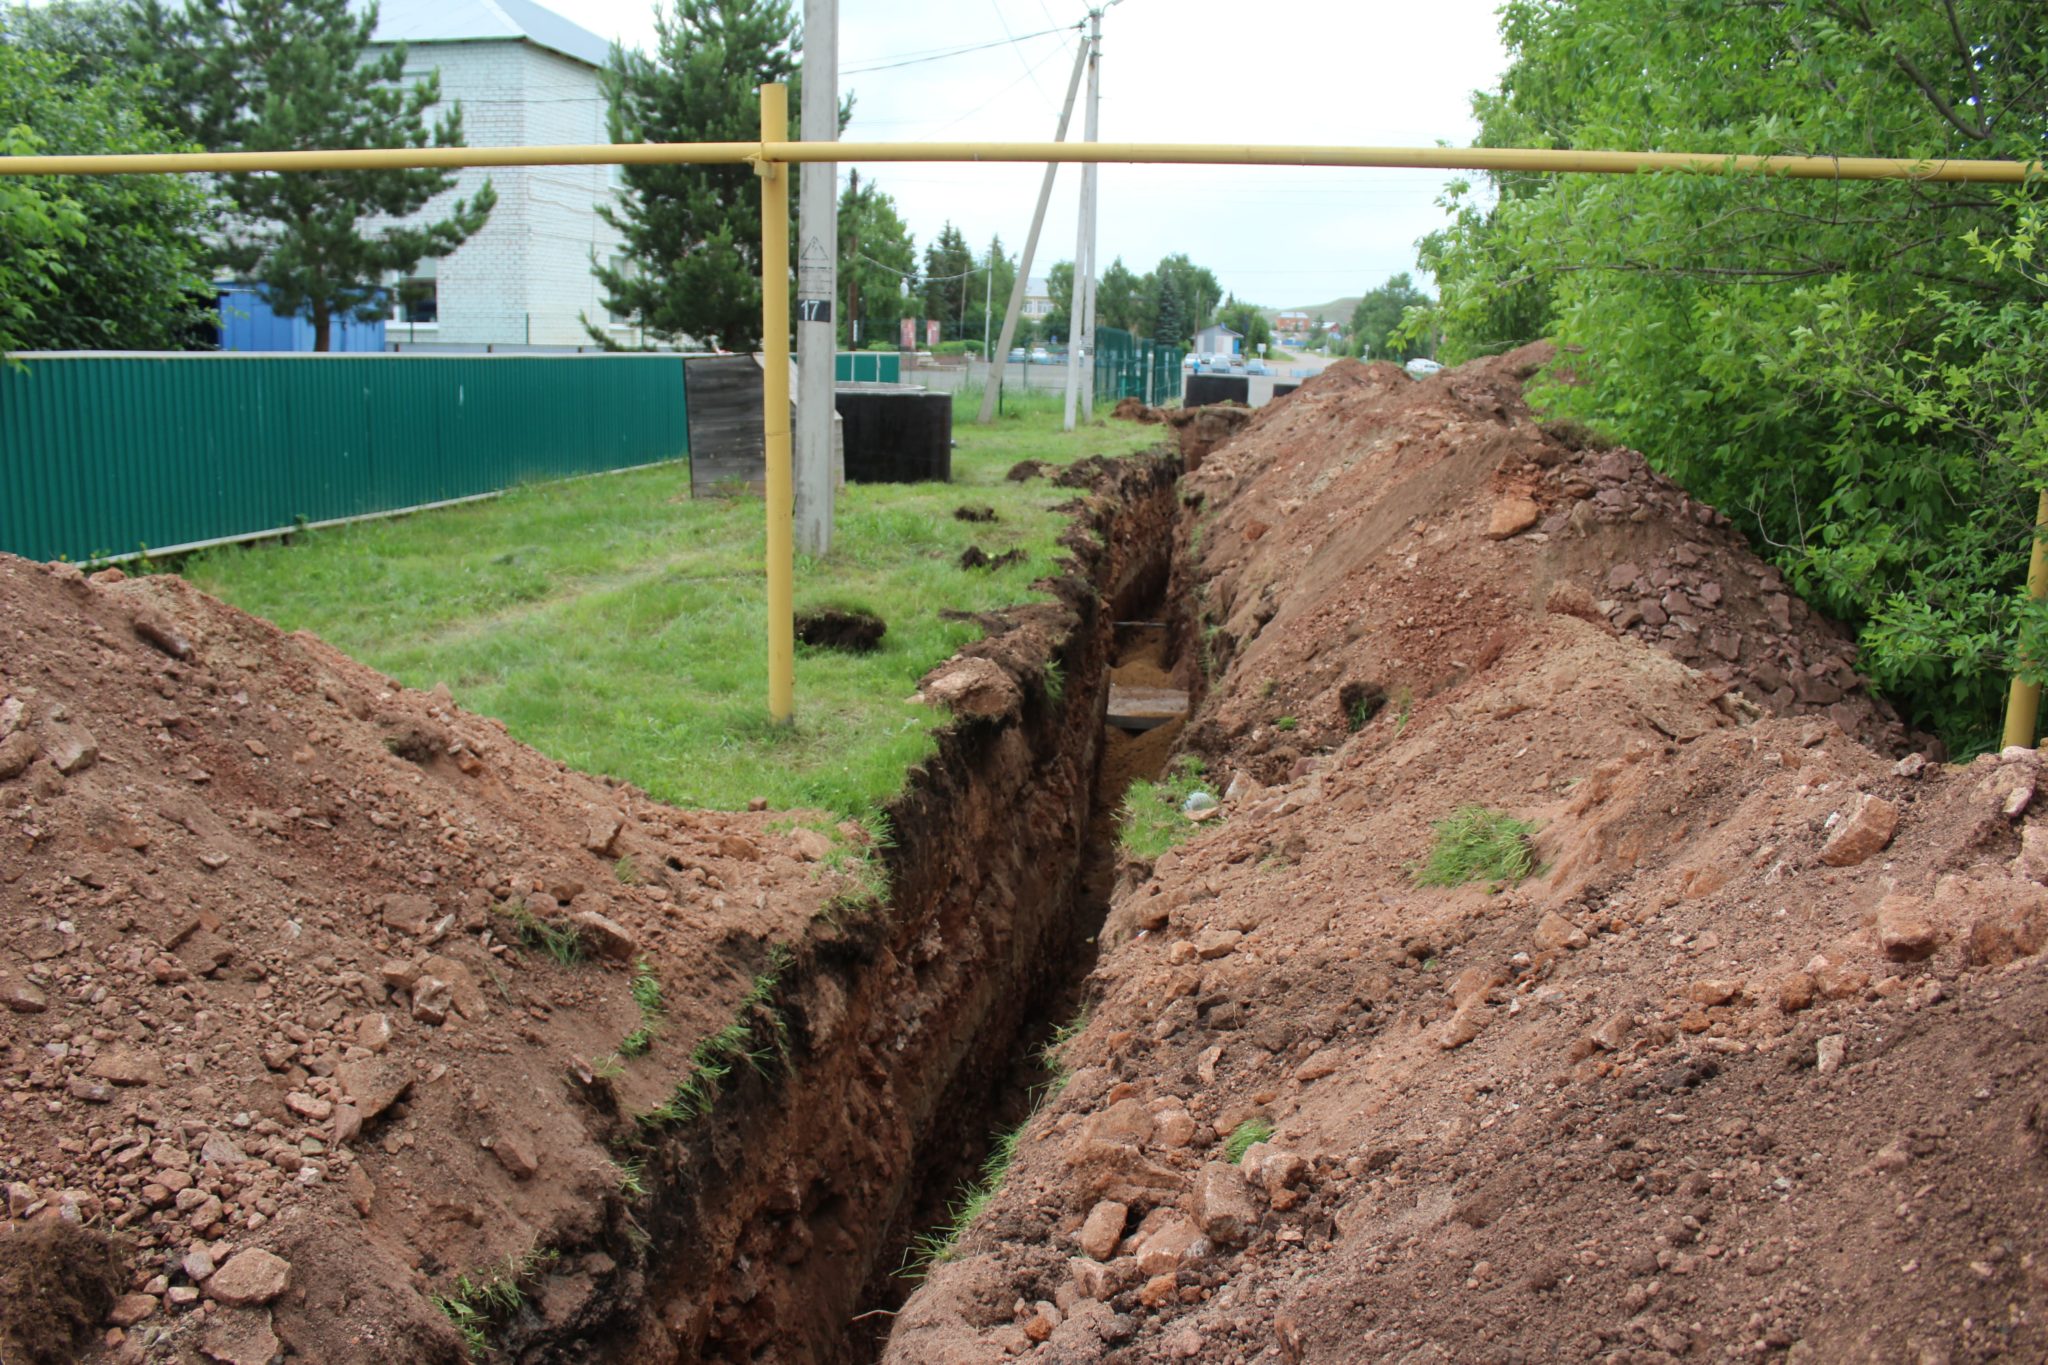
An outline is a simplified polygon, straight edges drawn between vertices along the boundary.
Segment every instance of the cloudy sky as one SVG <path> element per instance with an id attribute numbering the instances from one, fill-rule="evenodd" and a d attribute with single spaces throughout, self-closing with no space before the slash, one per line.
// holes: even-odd
<path id="1" fill-rule="evenodd" d="M 1495 83 L 1503 63 L 1492 0 L 1286 0 L 1268 6 L 1232 0 L 1121 0 L 1104 14 L 1100 138 L 1105 141 L 1286 142 L 1355 145 L 1464 144 L 1473 136 L 1468 95 Z M 1141 272 L 1175 251 L 1215 270 L 1227 290 L 1267 306 L 1311 305 L 1361 292 L 1414 265 L 1414 240 L 1440 224 L 1442 173 L 1334 169 L 1109 166 L 1102 169 L 1098 252 L 1103 263 L 1117 256 Z M 840 0 L 840 89 L 857 100 L 847 138 L 865 140 L 1049 140 L 1071 72 L 1086 0 Z M 882 165 L 859 168 L 894 197 L 921 250 L 949 219 L 980 247 L 998 232 L 1010 250 L 1021 249 L 1042 171 L 1039 167 Z M 551 0 L 554 8 L 603 36 L 653 46 L 651 0 Z M 1079 169 L 1060 171 L 1034 274 L 1074 253 Z M 980 50 L 902 65 L 912 59 L 984 44 Z"/>

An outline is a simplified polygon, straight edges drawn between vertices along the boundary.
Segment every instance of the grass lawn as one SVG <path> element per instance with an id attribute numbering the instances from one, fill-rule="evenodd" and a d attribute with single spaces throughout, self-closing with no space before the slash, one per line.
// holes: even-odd
<path id="1" fill-rule="evenodd" d="M 1105 421 L 1063 434 L 1057 400 L 1030 396 L 988 429 L 972 424 L 979 394 L 959 400 L 951 485 L 847 485 L 839 501 L 833 554 L 796 563 L 797 610 L 839 605 L 875 611 L 889 624 L 881 647 L 864 657 L 798 647 L 795 726 L 780 730 L 766 722 L 764 507 L 755 497 L 691 500 L 686 465 L 523 487 L 491 501 L 302 535 L 297 543 L 223 549 L 190 559 L 182 570 L 195 585 L 287 629 L 307 629 L 414 688 L 446 682 L 464 707 L 502 719 L 515 737 L 577 768 L 625 779 L 674 804 L 731 809 L 763 796 L 773 805 L 859 814 L 898 791 L 908 767 L 928 755 L 943 714 L 907 701 L 921 675 L 978 634 L 974 625 L 939 620 L 940 609 L 980 610 L 1045 598 L 1029 585 L 1052 569 L 1065 519 L 1049 509 L 1076 496 L 1043 480 L 1009 483 L 1004 473 L 1025 457 L 1059 462 L 1144 449 L 1160 440 L 1160 428 Z M 1021 546 L 1026 561 L 1000 570 L 961 570 L 956 561 L 970 543 L 994 555 Z M 953 510 L 967 504 L 995 507 L 995 524 L 957 521 Z"/>

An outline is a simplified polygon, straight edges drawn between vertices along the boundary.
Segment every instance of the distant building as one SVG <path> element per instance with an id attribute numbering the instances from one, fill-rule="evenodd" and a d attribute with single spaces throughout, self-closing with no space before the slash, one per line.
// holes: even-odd
<path id="1" fill-rule="evenodd" d="M 1194 351 L 1205 354 L 1214 353 L 1232 355 L 1240 352 L 1243 338 L 1242 334 L 1220 323 L 1214 323 L 1196 333 Z"/>
<path id="2" fill-rule="evenodd" d="M 618 167 L 537 166 L 462 170 L 455 188 L 422 209 L 421 218 L 443 213 L 455 197 L 472 195 L 487 177 L 497 190 L 497 204 L 486 226 L 446 258 L 422 261 L 414 277 L 392 281 L 396 304 L 385 333 L 394 349 L 516 350 L 592 346 L 584 316 L 622 342 L 638 339 L 631 319 L 607 314 L 591 262 L 623 264 L 625 248 L 620 234 L 598 216 L 598 206 L 617 202 L 623 181 Z M 439 69 L 442 105 L 461 104 L 465 142 L 472 147 L 609 142 L 598 72 L 608 59 L 610 43 L 531 0 L 381 0 L 375 42 L 407 45 L 406 77 L 414 80 Z"/>
<path id="3" fill-rule="evenodd" d="M 1313 325 L 1309 314 L 1304 311 L 1290 310 L 1279 312 L 1274 323 L 1274 331 L 1277 339 L 1284 342 L 1305 342 L 1311 333 Z"/>
<path id="4" fill-rule="evenodd" d="M 1048 280 L 1044 277 L 1028 277 L 1021 317 L 1027 321 L 1041 320 L 1053 312 L 1053 300 L 1050 294 Z"/>

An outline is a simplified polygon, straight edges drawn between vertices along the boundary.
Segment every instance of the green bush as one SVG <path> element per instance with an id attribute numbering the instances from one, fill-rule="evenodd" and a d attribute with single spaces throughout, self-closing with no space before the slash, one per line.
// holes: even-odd
<path id="1" fill-rule="evenodd" d="M 1464 806 L 1433 826 L 1435 837 L 1430 854 L 1421 865 L 1409 868 L 1418 886 L 1452 887 L 1477 879 L 1514 882 L 1528 876 L 1535 866 L 1528 839 L 1537 826 L 1479 806 Z"/>

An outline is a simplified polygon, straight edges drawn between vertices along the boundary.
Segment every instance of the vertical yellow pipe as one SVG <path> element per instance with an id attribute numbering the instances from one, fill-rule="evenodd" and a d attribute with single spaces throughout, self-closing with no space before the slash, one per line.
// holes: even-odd
<path id="1" fill-rule="evenodd" d="M 2016 671 L 2011 684 L 2006 712 L 2003 745 L 2033 747 L 2035 743 L 2041 685 L 2024 682 Z M 2044 543 L 2043 534 L 2048 532 L 2048 489 L 2044 489 L 2038 497 L 2036 531 L 2032 544 L 2028 580 L 2028 594 L 2031 599 L 2040 600 L 2048 596 L 2048 543 Z"/>
<path id="2" fill-rule="evenodd" d="M 793 488 L 789 378 L 789 165 L 762 161 L 756 165 L 762 182 L 761 225 L 762 352 L 764 368 L 764 426 L 766 471 L 767 631 L 770 718 L 779 725 L 793 722 Z M 787 88 L 778 82 L 759 87 L 762 142 L 787 141 Z"/>

